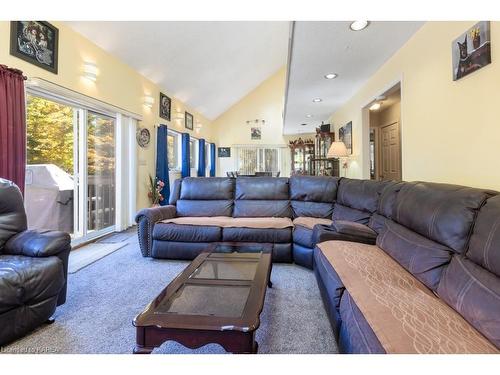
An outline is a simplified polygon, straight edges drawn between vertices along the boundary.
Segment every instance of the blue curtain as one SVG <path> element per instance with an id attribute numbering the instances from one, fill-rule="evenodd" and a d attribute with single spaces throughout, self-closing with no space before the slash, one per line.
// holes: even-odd
<path id="1" fill-rule="evenodd" d="M 210 177 L 215 177 L 216 173 L 216 147 L 215 143 L 210 143 Z"/>
<path id="2" fill-rule="evenodd" d="M 164 199 L 158 203 L 161 205 L 167 205 L 169 201 L 170 190 L 169 183 L 168 153 L 167 147 L 167 126 L 163 125 L 160 125 L 157 130 L 157 149 L 156 172 L 156 177 L 157 181 L 160 180 L 164 183 L 164 187 L 162 188 L 161 193 Z"/>
<path id="3" fill-rule="evenodd" d="M 200 177 L 205 177 L 206 175 L 206 158 L 205 143 L 205 139 L 199 139 L 198 144 L 199 148 L 198 153 L 198 167 L 197 176 Z"/>
<path id="4" fill-rule="evenodd" d="M 182 133 L 182 161 L 181 176 L 182 178 L 186 177 L 190 177 L 190 137 L 188 133 Z"/>

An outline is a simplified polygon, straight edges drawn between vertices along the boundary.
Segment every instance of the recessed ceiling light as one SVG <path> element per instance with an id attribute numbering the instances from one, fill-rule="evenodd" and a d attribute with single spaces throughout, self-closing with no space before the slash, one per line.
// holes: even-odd
<path id="1" fill-rule="evenodd" d="M 311 114 L 306 114 L 305 118 L 306 117 L 307 118 L 311 118 L 314 116 Z"/>
<path id="2" fill-rule="evenodd" d="M 316 103 L 320 102 L 323 100 L 320 98 L 314 98 L 312 101 Z"/>
<path id="3" fill-rule="evenodd" d="M 381 105 L 381 103 L 379 102 L 375 102 L 377 103 L 372 104 L 369 109 L 372 111 L 375 111 L 380 109 Z"/>
<path id="4" fill-rule="evenodd" d="M 350 25 L 350 29 L 354 31 L 360 31 L 364 29 L 369 25 L 369 21 L 353 21 Z"/>
<path id="5" fill-rule="evenodd" d="M 330 79 L 328 80 L 336 78 L 338 75 L 334 73 L 330 73 L 328 74 L 327 74 L 323 77 L 326 79 Z"/>
<path id="6" fill-rule="evenodd" d="M 306 126 L 308 124 L 306 123 L 302 123 L 301 126 Z"/>

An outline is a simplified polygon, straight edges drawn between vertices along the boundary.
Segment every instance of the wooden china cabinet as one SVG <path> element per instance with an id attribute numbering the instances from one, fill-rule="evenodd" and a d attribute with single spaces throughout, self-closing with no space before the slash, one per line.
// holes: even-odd
<path id="1" fill-rule="evenodd" d="M 301 138 L 289 142 L 289 146 L 291 151 L 292 168 L 292 175 L 306 175 L 329 176 L 339 176 L 339 163 L 337 159 L 327 158 L 328 151 L 332 143 L 335 139 L 335 134 L 329 131 L 325 131 L 325 127 L 323 127 L 323 132 L 321 128 L 316 128 L 316 132 L 315 139 L 308 139 L 304 140 Z"/>
<path id="2" fill-rule="evenodd" d="M 301 138 L 289 142 L 289 146 L 291 151 L 291 175 L 313 175 L 312 168 L 312 164 L 311 159 L 315 158 L 315 142 L 311 139 L 304 140 Z"/>
<path id="3" fill-rule="evenodd" d="M 312 174 L 319 176 L 339 176 L 339 163 L 337 159 L 329 158 L 327 157 L 328 151 L 331 145 L 335 140 L 335 133 L 329 131 L 329 127 L 327 125 L 328 131 L 325 131 L 320 128 L 316 128 L 315 143 L 315 153 L 314 158 L 311 159 L 312 169 Z"/>

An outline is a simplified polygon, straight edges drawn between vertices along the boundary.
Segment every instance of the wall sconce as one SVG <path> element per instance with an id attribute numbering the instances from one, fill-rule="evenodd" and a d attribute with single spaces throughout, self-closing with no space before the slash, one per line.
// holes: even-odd
<path id="1" fill-rule="evenodd" d="M 84 77 L 94 82 L 97 80 L 98 69 L 97 68 L 96 64 L 92 62 L 84 62 Z"/>
<path id="2" fill-rule="evenodd" d="M 148 96 L 148 95 L 144 97 L 144 103 L 143 101 L 144 106 L 149 107 L 147 108 L 152 108 L 154 103 L 154 98 L 152 96 Z"/>
<path id="3" fill-rule="evenodd" d="M 256 119 L 254 120 L 247 120 L 246 123 L 248 125 L 265 125 L 265 120 Z"/>
<path id="4" fill-rule="evenodd" d="M 180 120 L 184 121 L 184 113 L 180 108 L 176 108 L 176 109 L 173 115 L 172 120 Z"/>

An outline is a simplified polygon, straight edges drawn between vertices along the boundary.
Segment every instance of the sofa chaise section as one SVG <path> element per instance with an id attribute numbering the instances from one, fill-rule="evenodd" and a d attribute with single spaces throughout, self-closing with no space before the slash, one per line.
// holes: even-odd
<path id="1" fill-rule="evenodd" d="M 340 241 L 329 241 L 318 244 L 314 251 L 315 271 L 320 289 L 342 352 L 353 353 L 485 353 L 498 352 L 500 323 L 499 308 L 499 277 L 495 273 L 498 250 L 490 253 L 488 244 L 495 246 L 495 240 L 500 236 L 491 218 L 500 216 L 500 204 L 494 192 L 452 185 L 416 182 L 402 184 L 386 203 L 384 220 L 376 245 L 371 245 Z"/>

